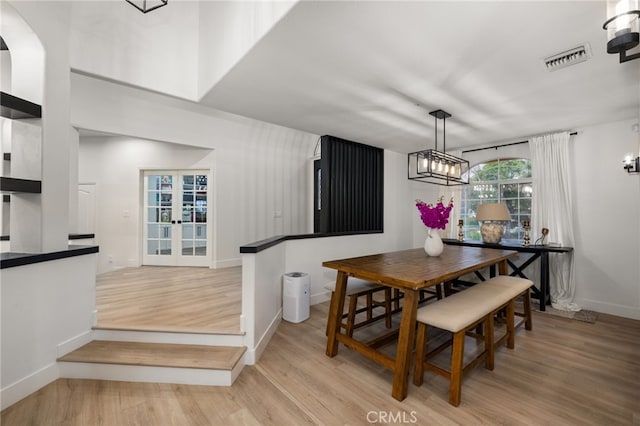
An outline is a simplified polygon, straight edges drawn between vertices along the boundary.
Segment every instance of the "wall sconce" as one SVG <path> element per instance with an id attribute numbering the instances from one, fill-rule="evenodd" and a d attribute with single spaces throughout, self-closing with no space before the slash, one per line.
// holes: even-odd
<path id="1" fill-rule="evenodd" d="M 623 161 L 624 165 L 624 169 L 630 174 L 636 174 L 640 173 L 640 156 L 634 158 L 634 153 L 627 153 L 625 156 Z"/>
<path id="2" fill-rule="evenodd" d="M 607 53 L 614 54 L 619 54 L 619 59 L 620 63 L 640 58 L 640 52 L 629 56 L 626 52 L 640 44 L 640 8 L 638 4 L 638 0 L 617 0 L 613 1 L 609 0 L 607 3 L 607 19 L 602 28 L 607 31 Z"/>

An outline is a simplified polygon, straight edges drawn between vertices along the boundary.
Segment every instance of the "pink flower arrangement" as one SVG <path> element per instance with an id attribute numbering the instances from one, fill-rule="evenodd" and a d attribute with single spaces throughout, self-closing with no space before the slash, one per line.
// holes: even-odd
<path id="1" fill-rule="evenodd" d="M 444 197 L 440 197 L 435 205 L 425 203 L 420 200 L 416 200 L 416 206 L 420 213 L 422 222 L 429 228 L 438 229 L 445 229 L 447 224 L 450 213 L 453 207 L 453 197 L 450 201 L 446 208 L 442 201 Z"/>

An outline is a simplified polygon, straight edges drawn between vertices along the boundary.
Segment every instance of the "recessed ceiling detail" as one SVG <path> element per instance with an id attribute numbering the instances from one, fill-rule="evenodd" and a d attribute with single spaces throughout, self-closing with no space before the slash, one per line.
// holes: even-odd
<path id="1" fill-rule="evenodd" d="M 544 59 L 545 68 L 549 71 L 554 71 L 588 60 L 592 57 L 590 46 L 587 42 L 584 44 L 574 48 L 548 57 Z"/>

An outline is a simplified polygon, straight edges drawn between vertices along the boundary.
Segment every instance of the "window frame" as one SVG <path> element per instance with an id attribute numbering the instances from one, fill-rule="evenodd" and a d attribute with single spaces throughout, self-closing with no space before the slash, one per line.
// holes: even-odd
<path id="1" fill-rule="evenodd" d="M 461 201 L 460 218 L 464 222 L 463 229 L 464 239 L 468 241 L 482 241 L 477 221 L 468 218 L 475 217 L 475 211 L 471 217 L 471 210 L 470 202 L 475 204 L 485 200 L 492 202 L 507 202 L 512 219 L 509 224 L 505 224 L 505 234 L 504 241 L 513 242 L 523 241 L 524 229 L 522 225 L 523 220 L 531 220 L 531 211 L 534 194 L 533 179 L 532 175 L 515 178 L 501 179 L 500 172 L 500 162 L 519 160 L 526 161 L 531 171 L 531 160 L 523 157 L 509 157 L 507 158 L 498 158 L 485 161 L 476 164 L 469 169 L 469 184 L 463 187 L 461 193 Z M 477 167 L 498 162 L 498 179 L 493 180 L 473 181 L 473 174 Z M 469 198 L 469 193 L 478 185 L 488 185 L 495 186 L 495 197 L 489 198 Z M 517 185 L 516 196 L 504 197 L 504 185 Z M 528 205 L 523 212 L 522 200 L 529 200 Z M 518 205 L 515 212 L 509 202 L 514 201 Z M 530 192 L 529 196 L 521 195 L 526 192 Z"/>

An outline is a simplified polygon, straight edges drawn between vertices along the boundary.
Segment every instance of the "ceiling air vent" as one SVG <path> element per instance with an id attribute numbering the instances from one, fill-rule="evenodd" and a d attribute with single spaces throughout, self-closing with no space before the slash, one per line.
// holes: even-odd
<path id="1" fill-rule="evenodd" d="M 549 71 L 553 71 L 588 60 L 592 56 L 590 47 L 588 43 L 546 58 L 544 60 L 545 68 Z"/>

